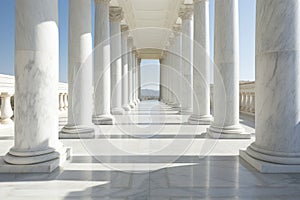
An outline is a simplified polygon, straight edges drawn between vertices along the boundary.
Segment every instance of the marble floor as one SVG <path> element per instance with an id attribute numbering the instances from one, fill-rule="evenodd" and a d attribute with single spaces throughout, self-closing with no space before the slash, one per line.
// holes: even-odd
<path id="1" fill-rule="evenodd" d="M 113 126 L 96 126 L 96 139 L 61 140 L 67 146 L 72 147 L 72 159 L 65 163 L 63 167 L 50 174 L 0 174 L 0 199 L 31 199 L 44 200 L 69 199 L 138 200 L 185 200 L 208 199 L 300 199 L 300 174 L 260 174 L 238 157 L 238 151 L 248 146 L 254 139 L 254 122 L 252 118 L 247 116 L 241 116 L 241 121 L 247 132 L 253 133 L 251 140 L 219 140 L 206 138 L 204 134 L 207 126 L 191 126 L 186 123 L 188 116 L 180 115 L 167 106 L 155 101 L 147 101 L 142 103 L 128 115 L 115 117 L 117 124 Z M 11 131 L 4 133 L 0 132 L 0 155 L 4 155 L 13 143 L 13 135 Z M 62 114 L 60 118 L 60 125 L 63 126 L 66 122 L 66 115 Z"/>

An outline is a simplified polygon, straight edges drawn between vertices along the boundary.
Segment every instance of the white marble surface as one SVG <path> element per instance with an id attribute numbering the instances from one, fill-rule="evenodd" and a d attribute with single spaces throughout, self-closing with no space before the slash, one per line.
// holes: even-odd
<path id="1" fill-rule="evenodd" d="M 214 97 L 214 120 L 208 132 L 211 137 L 218 138 L 249 138 L 250 136 L 239 124 L 239 31 L 238 8 L 238 0 L 224 0 L 215 2 L 215 31 L 214 46 L 215 44 L 214 53 Z"/>
<path id="2" fill-rule="evenodd" d="M 299 182 L 300 178 L 298 174 L 261 174 L 252 168 L 246 163 L 238 158 L 238 149 L 247 147 L 254 139 L 248 140 L 224 140 L 206 139 L 201 137 L 192 139 L 193 141 L 183 153 L 178 145 L 190 144 L 186 142 L 191 140 L 187 132 L 181 131 L 182 138 L 173 138 L 174 130 L 180 129 L 181 124 L 168 125 L 155 137 L 146 139 L 142 138 L 112 138 L 88 140 L 62 140 L 65 145 L 73 148 L 73 156 L 70 162 L 65 163 L 63 169 L 59 169 L 50 174 L 0 174 L 0 199 L 47 199 L 51 200 L 72 199 L 130 199 L 139 200 L 143 199 L 156 200 L 164 199 L 168 200 L 205 199 L 297 199 L 300 194 Z M 130 115 L 134 116 L 148 112 L 148 116 L 155 113 L 152 117 L 158 119 L 160 115 L 166 115 L 168 119 L 175 121 L 178 116 L 173 114 L 174 112 L 170 107 L 154 102 L 141 102 L 138 109 L 134 110 Z M 8 148 L 13 144 L 13 140 L 0 140 L 0 155 L 4 155 Z M 103 131 L 107 135 L 123 135 L 116 124 L 111 126 L 99 126 L 106 129 L 110 127 L 117 131 Z M 88 146 L 99 150 L 97 156 L 93 157 Z M 206 147 L 213 146 L 209 154 L 205 154 L 205 151 L 200 151 Z M 145 114 L 142 118 L 144 123 L 150 123 Z M 179 124 L 185 122 L 186 118 L 176 120 Z M 195 126 L 185 124 L 186 131 Z M 163 149 L 161 152 L 148 153 L 158 149 Z M 254 128 L 243 126 L 246 128 L 254 132 Z M 206 126 L 199 126 L 204 132 Z M 145 152 L 133 154 L 129 152 L 140 152 L 141 150 Z M 159 134 L 166 137 L 158 138 Z M 134 123 L 131 127 L 137 127 Z"/>
<path id="3" fill-rule="evenodd" d="M 134 64 L 133 57 L 133 40 L 132 36 L 129 36 L 128 39 L 128 63 L 129 63 L 128 67 L 128 71 L 129 77 L 128 75 L 129 85 L 129 93 L 128 91 L 129 99 L 129 104 L 131 108 L 134 108 L 135 106 L 133 96 L 133 86 L 134 88 L 133 81 L 133 62 Z"/>
<path id="4" fill-rule="evenodd" d="M 211 64 L 210 57 L 210 42 L 209 19 L 209 1 L 194 1 L 194 47 L 193 83 L 193 113 L 189 119 L 189 123 L 194 124 L 210 124 L 213 119 L 210 113 L 210 68 Z"/>
<path id="5" fill-rule="evenodd" d="M 182 21 L 182 75 L 181 79 L 182 105 L 181 110 L 182 114 L 190 114 L 192 113 L 193 101 L 193 81 L 192 77 L 193 55 L 193 5 L 185 5 L 185 6 L 181 8 L 179 15 L 181 17 Z"/>
<path id="6" fill-rule="evenodd" d="M 111 114 L 111 84 L 110 53 L 110 44 L 109 11 L 109 0 L 96 0 L 95 3 L 95 21 L 94 56 L 94 109 L 93 122 L 96 124 L 112 124 L 114 121 L 113 117 Z"/>
<path id="7" fill-rule="evenodd" d="M 266 0 L 264 1 L 257 1 L 257 18 L 256 31 L 257 29 L 256 40 L 257 44 L 256 49 L 256 126 L 256 132 L 257 136 L 255 142 L 247 150 L 247 154 L 257 160 L 261 160 L 268 163 L 275 163 L 279 165 L 285 165 L 292 172 L 300 172 L 300 163 L 299 159 L 300 153 L 300 148 L 299 144 L 300 140 L 299 132 L 300 128 L 299 103 L 300 102 L 299 95 L 299 82 L 300 78 L 299 69 L 299 52 L 300 48 L 299 37 L 299 28 L 300 24 L 299 17 L 300 12 L 299 7 L 299 2 L 294 0 L 288 1 L 279 0 L 275 1 Z M 245 159 L 253 164 L 250 159 Z M 280 172 L 280 170 L 274 170 L 274 172 Z"/>
<path id="8" fill-rule="evenodd" d="M 17 165 L 24 164 L 34 164 L 42 162 L 46 162 L 53 159 L 60 158 L 55 149 L 61 148 L 62 144 L 58 140 L 58 97 L 57 93 L 58 89 L 58 53 L 59 49 L 58 32 L 58 1 L 46 0 L 42 2 L 33 0 L 24 1 L 18 0 L 15 3 L 16 22 L 15 27 L 16 31 L 15 40 L 15 108 L 14 116 L 15 126 L 15 136 L 14 145 L 9 152 L 4 158 L 6 162 Z"/>
<path id="9" fill-rule="evenodd" d="M 93 90 L 92 83 L 92 45 L 92 27 L 91 4 L 90 0 L 79 0 L 75 1 L 69 1 L 69 43 L 68 74 L 68 124 L 64 127 L 60 133 L 60 138 L 85 137 L 93 137 L 92 112 L 93 112 L 92 103 L 92 94 Z"/>
<path id="10" fill-rule="evenodd" d="M 122 58 L 121 35 L 121 21 L 123 18 L 123 12 L 121 7 L 110 6 L 110 27 L 111 61 L 111 113 L 114 115 L 122 115 L 124 114 L 124 110 L 122 107 Z"/>
<path id="11" fill-rule="evenodd" d="M 121 28 L 121 34 L 122 44 L 121 42 L 122 50 L 122 67 L 123 65 L 122 72 L 122 106 L 125 111 L 130 111 L 131 109 L 129 105 L 129 82 L 128 75 L 129 77 L 128 68 L 129 64 L 128 59 L 128 43 L 129 27 L 126 25 L 122 25 Z"/>

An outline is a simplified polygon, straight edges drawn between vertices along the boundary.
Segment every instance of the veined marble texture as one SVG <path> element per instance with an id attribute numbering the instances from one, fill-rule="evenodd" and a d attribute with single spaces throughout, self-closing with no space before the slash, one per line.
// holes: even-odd
<path id="1" fill-rule="evenodd" d="M 279 172 L 283 170 L 287 172 L 300 172 L 300 163 L 299 159 L 300 153 L 300 149 L 299 145 L 300 139 L 300 117 L 299 113 L 300 101 L 299 97 L 300 91 L 300 78 L 299 71 L 300 65 L 299 61 L 300 57 L 300 45 L 299 40 L 300 28 L 300 14 L 299 1 L 295 0 L 286 1 L 282 0 L 278 0 L 274 1 L 270 0 L 259 0 L 257 3 L 256 28 L 256 97 L 256 141 L 242 154 L 245 159 L 253 165 L 263 166 L 269 164 L 274 164 L 268 168 L 279 167 L 272 172 Z M 265 169 L 258 169 L 262 171 Z"/>
<path id="2" fill-rule="evenodd" d="M 258 172 L 238 157 L 238 149 L 247 147 L 254 139 L 248 140 L 223 140 L 207 139 L 200 136 L 207 126 L 198 126 L 199 132 L 194 133 L 196 137 L 191 144 L 190 129 L 196 127 L 187 124 L 181 125 L 187 120 L 187 116 L 176 115 L 171 107 L 154 101 L 143 102 L 128 115 L 117 117 L 126 118 L 134 116 L 138 118 L 141 123 L 146 123 L 154 128 L 163 115 L 167 116 L 168 123 L 174 123 L 165 125 L 163 130 L 157 135 L 147 139 L 138 136 L 142 132 L 136 131 L 136 137 L 125 138 L 118 125 L 100 126 L 107 137 L 101 138 L 82 140 L 75 139 L 71 140 L 61 140 L 65 145 L 73 148 L 72 160 L 63 165 L 64 169 L 58 169 L 50 174 L 0 174 L 0 199 L 30 199 L 73 200 L 79 199 L 150 200 L 217 199 L 298 199 L 300 192 L 299 182 L 300 178 L 298 174 L 262 174 Z M 0 154 L 3 155 L 12 144 L 14 140 L 0 140 Z M 86 147 L 98 148 L 99 152 L 96 156 L 90 153 Z M 140 128 L 133 124 L 122 125 L 134 130 Z M 242 121 L 242 126 L 249 132 L 254 132 L 253 127 L 245 126 Z M 211 146 L 213 147 L 208 155 L 201 150 Z M 190 144 L 184 153 L 180 147 L 184 144 Z M 152 154 L 148 153 L 160 148 L 164 150 Z M 182 130 L 175 139 L 173 134 L 180 129 Z M 149 123 L 148 117 L 152 117 L 153 124 Z M 140 154 L 131 154 L 130 152 L 140 152 Z M 114 147 L 122 147 L 124 151 Z M 162 148 L 169 144 L 169 148 Z M 148 115 L 138 115 L 143 113 Z M 113 135 L 117 137 L 108 137 Z"/>
<path id="3" fill-rule="evenodd" d="M 96 124 L 112 124 L 114 120 L 110 113 L 111 111 L 111 84 L 110 55 L 111 51 L 110 42 L 109 13 L 109 6 L 108 2 L 102 1 L 95 1 L 95 25 L 94 64 L 94 100 L 95 108 L 94 112 L 93 121 Z"/>

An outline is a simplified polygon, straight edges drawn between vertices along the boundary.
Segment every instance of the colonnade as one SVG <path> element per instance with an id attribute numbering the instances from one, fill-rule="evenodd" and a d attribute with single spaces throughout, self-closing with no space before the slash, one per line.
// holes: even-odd
<path id="1" fill-rule="evenodd" d="M 174 88 L 174 79 L 180 82 L 181 88 L 179 100 L 181 114 L 191 114 L 189 120 L 190 124 L 211 124 L 207 130 L 207 136 L 211 138 L 242 139 L 250 138 L 250 134 L 246 132 L 239 123 L 239 112 L 241 103 L 241 110 L 250 113 L 255 111 L 256 125 L 255 142 L 245 150 L 240 151 L 240 156 L 258 170 L 267 173 L 273 173 L 300 172 L 300 166 L 299 158 L 300 152 L 300 146 L 299 127 L 300 123 L 299 108 L 300 101 L 299 50 L 300 46 L 299 39 L 300 12 L 299 0 L 257 0 L 256 15 L 256 75 L 255 92 L 242 92 L 239 97 L 239 41 L 238 0 L 223 0 L 215 1 L 214 34 L 214 62 L 209 62 L 209 39 L 208 8 L 209 0 L 194 0 L 194 14 L 191 18 L 190 9 L 191 5 L 185 6 L 181 11 L 179 15 L 182 19 L 181 43 L 176 42 L 181 45 L 180 64 L 178 76 L 169 73 L 166 77 L 166 68 L 176 69 L 173 64 L 168 58 L 172 48 L 168 47 L 162 60 L 162 66 L 168 66 L 161 69 L 161 101 L 173 106 L 173 94 L 179 92 L 167 90 Z M 209 69 L 214 68 L 213 101 L 213 119 L 210 114 Z M 194 57 L 189 56 L 193 45 Z M 194 36 L 190 35 L 191 30 L 194 30 Z M 194 19 L 194 28 L 190 21 Z M 172 45 L 172 36 L 168 44 Z M 193 94 L 193 104 L 190 99 Z M 193 70 L 193 76 L 189 75 Z M 188 105 L 194 105 L 192 109 Z"/>
<path id="2" fill-rule="evenodd" d="M 194 0 L 194 5 L 184 5 L 178 14 L 182 18 L 181 32 L 178 24 L 174 25 L 164 56 L 161 61 L 161 100 L 183 113 L 190 115 L 189 122 L 193 124 L 203 124 L 210 125 L 206 134 L 212 138 L 220 138 L 243 139 L 250 138 L 250 134 L 246 133 L 239 123 L 239 45 L 238 0 L 223 0 L 215 1 L 214 67 L 214 92 L 213 119 L 210 113 L 210 92 L 209 79 L 211 64 L 209 57 L 209 48 L 208 0 Z M 115 123 L 113 114 L 121 114 L 135 107 L 139 101 L 140 82 L 139 71 L 140 60 L 132 37 L 125 33 L 128 28 L 120 23 L 123 17 L 121 8 L 109 7 L 109 0 L 95 0 L 95 29 L 94 50 L 92 54 L 91 17 L 90 0 L 70 1 L 69 24 L 69 92 L 68 100 L 69 106 L 68 124 L 62 130 L 60 136 L 68 138 L 79 137 L 89 138 L 94 136 L 93 122 L 98 125 Z M 59 47 L 58 28 L 58 2 L 53 0 L 38 1 L 34 0 L 15 0 L 16 13 L 15 26 L 15 110 L 14 114 L 15 128 L 14 145 L 4 158 L 5 164 L 0 168 L 1 172 L 51 172 L 63 161 L 68 158 L 70 150 L 62 145 L 58 138 L 58 109 L 59 105 L 58 86 Z M 241 157 L 262 172 L 300 172 L 300 139 L 299 135 L 300 125 L 299 53 L 300 45 L 299 39 L 300 13 L 299 0 L 257 0 L 256 19 L 256 79 L 255 100 L 256 134 L 255 142 L 246 150 L 240 152 Z M 94 104 L 91 100 L 94 91 Z M 92 66 L 94 58 L 94 72 Z"/>

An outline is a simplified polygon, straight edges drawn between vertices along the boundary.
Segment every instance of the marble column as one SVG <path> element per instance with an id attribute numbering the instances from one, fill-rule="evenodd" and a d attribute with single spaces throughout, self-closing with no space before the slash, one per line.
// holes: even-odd
<path id="1" fill-rule="evenodd" d="M 129 29 L 127 25 L 122 25 L 121 28 L 122 47 L 122 67 L 123 65 L 122 72 L 122 106 L 125 111 L 130 111 L 131 109 L 129 105 L 129 94 L 128 96 L 129 90 L 129 84 L 128 75 L 129 77 L 128 70 L 128 39 Z"/>
<path id="2" fill-rule="evenodd" d="M 170 45 L 168 54 L 169 58 L 169 66 L 168 71 L 169 71 L 168 75 L 169 79 L 169 105 L 173 108 L 178 108 L 178 102 L 176 101 L 175 90 L 175 81 L 176 83 L 175 74 L 175 69 L 174 65 L 176 64 L 175 61 L 175 36 L 173 32 L 174 31 L 172 31 L 169 37 L 169 39 Z"/>
<path id="3" fill-rule="evenodd" d="M 140 103 L 142 98 L 141 94 L 142 92 L 141 77 L 141 58 L 139 58 L 138 61 L 138 69 L 137 67 L 138 71 L 137 70 L 138 78 L 138 84 L 137 82 L 138 86 L 138 92 L 137 90 L 138 94 L 138 103 Z"/>
<path id="4" fill-rule="evenodd" d="M 182 48 L 181 50 L 182 44 L 182 36 L 180 30 L 181 32 L 181 25 L 175 25 L 173 26 L 174 36 L 174 42 L 173 63 L 174 61 L 173 67 L 173 71 L 174 87 L 174 91 L 176 106 L 175 104 L 173 108 L 174 108 L 178 110 L 181 110 L 181 91 L 180 89 L 181 85 L 180 78 L 182 73 L 181 72 L 181 58 Z"/>
<path id="5" fill-rule="evenodd" d="M 129 106 L 132 108 L 136 107 L 135 106 L 133 99 L 133 72 L 132 74 L 133 68 L 133 39 L 130 35 L 128 38 L 128 60 L 129 66 L 128 71 L 129 77 L 128 75 L 129 83 L 129 88 L 128 92 L 129 98 Z"/>
<path id="6" fill-rule="evenodd" d="M 136 105 L 138 105 L 136 92 L 137 90 L 137 51 L 135 46 L 133 49 L 132 59 L 133 63 L 132 73 L 133 81 L 132 79 L 133 83 L 133 88 L 132 95 L 133 103 Z"/>
<path id="7" fill-rule="evenodd" d="M 193 75 L 193 114 L 190 116 L 189 121 L 190 124 L 194 124 L 209 125 L 212 121 L 212 117 L 210 113 L 210 46 L 209 23 L 209 0 L 194 0 L 194 53 L 193 60 L 194 58 Z"/>
<path id="8" fill-rule="evenodd" d="M 213 138 L 250 138 L 250 134 L 245 133 L 245 131 L 239 123 L 239 38 L 238 5 L 238 0 L 219 0 L 215 2 L 215 37 L 214 60 L 215 64 L 214 69 L 214 120 L 208 131 L 208 135 Z"/>
<path id="9" fill-rule="evenodd" d="M 111 81 L 110 58 L 110 39 L 109 16 L 109 4 L 110 0 L 95 0 L 95 21 L 94 56 L 94 109 L 93 122 L 98 125 L 108 125 L 114 123 L 114 118 L 111 114 Z"/>
<path id="10" fill-rule="evenodd" d="M 123 18 L 123 12 L 121 7 L 117 7 L 114 6 L 110 7 L 110 14 L 109 12 L 110 20 L 110 32 L 111 40 L 110 38 L 111 44 L 111 113 L 114 115 L 122 115 L 124 114 L 124 110 L 122 107 L 122 58 L 121 35 L 121 21 Z"/>
<path id="11" fill-rule="evenodd" d="M 181 82 L 182 102 L 181 113 L 184 114 L 191 114 L 192 112 L 193 100 L 193 90 L 192 75 L 193 59 L 192 61 L 193 55 L 193 18 L 193 5 L 184 5 L 180 10 L 180 11 L 179 15 L 182 20 L 182 67 Z"/>
<path id="12" fill-rule="evenodd" d="M 248 147 L 246 151 L 240 151 L 240 156 L 248 162 L 259 171 L 265 173 L 300 173 L 300 139 L 299 135 L 300 129 L 300 116 L 299 112 L 300 104 L 300 75 L 299 71 L 300 67 L 300 9 L 298 0 L 257 0 L 256 9 L 256 89 L 256 111 L 255 115 L 256 121 L 256 133 L 255 142 Z"/>
<path id="13" fill-rule="evenodd" d="M 164 58 L 161 58 L 160 61 L 160 101 L 164 103 L 165 101 L 165 78 L 166 74 L 165 76 L 164 63 Z"/>
<path id="14" fill-rule="evenodd" d="M 57 168 L 62 161 L 69 155 L 69 149 L 64 148 L 62 144 L 58 139 L 58 77 L 59 55 L 58 11 L 58 0 L 45 0 L 41 1 L 31 0 L 16 0 L 15 4 L 15 95 L 14 106 L 15 110 L 14 114 L 15 128 L 14 147 L 11 148 L 4 158 L 5 163 L 1 163 L 0 172 L 20 173 L 27 172 L 35 173 L 44 172 L 50 172 Z"/>
<path id="15" fill-rule="evenodd" d="M 92 123 L 92 46 L 92 32 L 91 5 L 91 0 L 78 0 L 74 1 L 69 1 L 69 38 L 68 73 L 68 92 L 69 98 L 68 121 L 67 125 L 60 131 L 60 138 L 90 138 L 94 137 L 94 129 Z"/>
<path id="16" fill-rule="evenodd" d="M 139 84 L 139 79 L 140 69 L 139 71 L 140 65 L 140 60 L 137 54 L 136 59 L 136 90 L 135 92 L 137 105 L 138 104 L 140 103 L 139 96 L 139 87 L 140 89 Z"/>

